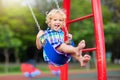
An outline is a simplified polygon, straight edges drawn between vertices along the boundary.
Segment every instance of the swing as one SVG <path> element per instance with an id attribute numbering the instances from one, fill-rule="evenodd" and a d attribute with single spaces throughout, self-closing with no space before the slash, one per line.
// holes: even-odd
<path id="1" fill-rule="evenodd" d="M 59 66 L 63 65 L 69 61 L 71 57 L 69 56 L 65 56 L 64 54 L 66 53 L 62 53 L 53 48 L 51 44 L 50 44 L 48 40 L 46 40 L 45 42 L 45 46 L 44 44 L 43 49 L 44 49 L 46 54 L 50 61 L 50 63 L 52 63 L 58 66 Z"/>
<path id="2" fill-rule="evenodd" d="M 57 66 L 61 66 L 65 64 L 70 61 L 71 57 L 72 56 L 67 56 L 63 54 L 65 53 L 62 53 L 53 48 L 51 44 L 50 44 L 48 40 L 45 40 L 45 44 L 43 45 L 43 49 L 44 49 L 46 54 L 50 61 L 51 64 L 52 62 L 52 64 Z M 30 10 L 35 21 L 39 31 L 40 30 L 41 30 L 37 20 L 30 5 L 28 1 L 27 2 L 28 6 Z M 56 1 L 57 8 L 59 8 L 58 4 L 57 3 Z M 73 41 L 71 44 L 74 45 Z"/>

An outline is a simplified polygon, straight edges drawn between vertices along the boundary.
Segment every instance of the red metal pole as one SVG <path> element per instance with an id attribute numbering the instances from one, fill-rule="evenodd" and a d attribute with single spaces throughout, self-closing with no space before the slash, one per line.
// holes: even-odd
<path id="1" fill-rule="evenodd" d="M 86 19 L 93 17 L 93 14 L 90 14 L 85 16 L 72 20 L 70 20 L 69 23 L 77 22 L 78 21 Z"/>
<path id="2" fill-rule="evenodd" d="M 70 19 L 70 0 L 63 0 L 63 7 L 66 11 L 66 18 L 67 16 L 66 21 L 66 25 L 65 28 L 66 26 L 68 31 L 69 29 L 69 23 L 68 23 Z M 63 30 L 65 33 L 65 42 L 67 40 L 66 31 L 64 30 L 66 30 L 63 26 L 64 29 Z"/>
<path id="3" fill-rule="evenodd" d="M 66 21 L 66 25 L 65 28 L 66 26 L 68 31 L 69 25 L 70 24 L 67 24 L 69 20 L 70 16 L 70 0 L 63 0 L 63 7 L 66 11 L 66 16 L 67 16 Z M 61 67 L 61 71 L 60 80 L 68 80 L 68 63 L 62 66 Z M 66 35 L 67 34 L 65 30 L 66 30 L 63 26 L 64 29 L 63 30 L 65 34 L 65 41 L 67 40 L 67 36 Z"/>
<path id="4" fill-rule="evenodd" d="M 95 51 L 97 49 L 95 48 L 85 48 L 87 49 L 83 49 L 82 52 L 86 52 Z"/>
<path id="5" fill-rule="evenodd" d="M 101 7 L 100 4 L 100 0 L 92 0 L 92 6 L 94 17 L 94 27 L 96 42 L 96 50 L 97 64 L 98 76 L 98 80 L 107 80 L 106 75 L 106 61 L 105 48 L 104 35 L 104 31 L 102 17 Z"/>

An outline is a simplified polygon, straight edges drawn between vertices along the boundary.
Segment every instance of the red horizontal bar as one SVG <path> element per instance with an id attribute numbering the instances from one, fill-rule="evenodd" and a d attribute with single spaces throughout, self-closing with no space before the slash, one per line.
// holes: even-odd
<path id="1" fill-rule="evenodd" d="M 83 20 L 84 19 L 93 17 L 93 14 L 89 14 L 91 15 L 84 16 L 73 20 L 71 20 L 67 23 L 71 23 L 76 22 L 80 20 Z"/>
<path id="2" fill-rule="evenodd" d="M 83 49 L 82 52 L 88 52 L 95 51 L 97 49 L 95 48 L 86 48 L 88 49 Z"/>

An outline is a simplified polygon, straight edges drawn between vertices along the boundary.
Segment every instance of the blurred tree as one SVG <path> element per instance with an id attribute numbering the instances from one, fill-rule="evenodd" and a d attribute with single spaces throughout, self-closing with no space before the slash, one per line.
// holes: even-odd
<path id="1" fill-rule="evenodd" d="M 119 28 L 120 22 L 120 0 L 102 0 L 103 4 L 109 8 L 107 9 L 109 9 L 112 16 L 108 21 L 109 22 L 105 27 L 106 41 L 107 50 L 110 51 L 112 51 L 112 61 L 113 63 L 116 58 L 119 59 L 120 59 L 120 53 L 119 55 L 120 51 L 120 50 L 118 46 L 120 45 L 119 41 L 120 43 L 119 33 L 120 35 L 120 26 Z M 117 42 L 119 43 L 116 43 Z"/>
<path id="2" fill-rule="evenodd" d="M 8 72 L 9 56 L 9 50 L 8 52 L 9 48 L 15 48 L 15 52 L 17 49 L 16 47 L 19 47 L 21 44 L 21 40 L 20 42 L 17 38 L 13 38 L 13 33 L 9 26 L 5 25 L 6 26 L 0 26 L 0 36 L 1 36 L 0 40 L 1 44 L 0 43 L 0 48 L 4 48 L 4 53 L 3 53 L 5 57 L 5 64 L 6 64 L 5 68 L 5 72 Z M 17 56 L 18 53 L 15 54 L 16 60 L 17 64 L 19 61 L 18 54 Z"/>
<path id="3" fill-rule="evenodd" d="M 0 45 L 1 48 L 14 48 L 15 52 L 14 51 L 15 55 L 17 64 L 19 61 L 18 52 L 19 54 L 19 49 L 22 48 L 24 50 L 29 46 L 34 44 L 35 46 L 35 40 L 36 34 L 38 31 L 38 30 L 35 23 L 29 10 L 28 11 L 28 7 L 17 5 L 19 7 L 8 6 L 10 7 L 4 7 L 0 13 L 0 21 L 1 27 L 0 32 L 2 32 L 3 31 L 4 33 L 0 35 L 3 35 L 1 36 L 5 37 L 5 34 L 7 35 L 11 35 L 9 40 L 9 44 L 10 43 L 8 47 L 4 45 L 8 45 L 8 41 L 7 43 L 6 38 L 1 38 L 0 39 L 2 39 L 4 42 L 1 44 Z M 44 16 L 41 15 L 37 13 L 37 11 L 34 13 L 38 15 L 36 15 L 37 17 L 38 19 L 39 17 L 38 21 L 40 21 L 41 25 L 44 25 Z M 7 25 L 8 27 L 6 28 L 10 28 L 9 29 L 11 32 L 11 34 L 6 31 L 6 33 L 4 31 L 5 30 L 6 30 L 5 26 Z M 20 53 L 19 55 L 21 55 Z"/>
<path id="4" fill-rule="evenodd" d="M 0 44 L 0 48 L 14 48 L 15 52 L 16 53 L 14 54 L 19 53 L 21 54 L 17 54 L 20 59 L 27 58 L 24 56 L 25 50 L 26 48 L 32 45 L 35 46 L 35 40 L 36 34 L 38 31 L 38 30 L 35 23 L 33 18 L 28 7 L 27 6 L 23 6 L 19 3 L 20 4 L 11 5 L 13 6 L 6 5 L 6 7 L 3 7 L 1 1 L 3 0 L 0 0 L 0 36 L 1 34 L 0 42 L 3 42 Z M 119 22 L 120 19 L 119 14 L 119 3 L 120 1 L 118 0 L 102 0 L 105 5 L 102 6 L 103 18 L 104 23 L 105 35 L 107 50 L 111 50 L 111 46 L 115 45 L 114 44 L 113 42 L 117 40 L 120 40 L 118 35 L 120 31 Z M 76 44 L 77 43 L 81 40 L 84 39 L 86 40 L 86 47 L 94 47 L 95 45 L 94 35 L 93 18 L 78 22 L 70 24 L 70 34 L 71 32 L 73 34 L 73 38 Z M 45 18 L 45 13 L 51 9 L 56 8 L 56 4 L 55 3 L 53 0 L 33 0 L 35 4 L 31 3 L 33 10 L 38 21 L 42 29 L 46 29 Z M 75 1 L 71 1 L 71 14 L 70 16 L 71 20 L 76 18 L 84 16 L 92 13 L 92 8 L 90 0 L 73 0 Z M 58 0 L 60 8 L 61 6 L 62 8 L 62 1 L 64 0 Z M 6 36 L 10 37 L 9 38 L 9 41 L 6 41 Z M 5 32 L 6 28 L 8 30 L 6 34 Z M 8 43 L 10 45 L 7 47 Z M 16 61 L 18 59 L 17 57 Z M 108 7 L 105 6 L 107 5 Z M 108 8 L 109 6 L 109 10 Z M 114 22 L 111 22 L 112 21 Z"/>
<path id="5" fill-rule="evenodd" d="M 112 19 L 110 19 L 114 22 L 115 22 L 119 23 L 120 21 L 120 0 L 101 0 L 104 5 L 107 6 L 112 13 Z"/>

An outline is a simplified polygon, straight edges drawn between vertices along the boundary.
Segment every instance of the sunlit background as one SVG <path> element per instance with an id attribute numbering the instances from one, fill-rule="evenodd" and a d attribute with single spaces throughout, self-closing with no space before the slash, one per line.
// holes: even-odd
<path id="1" fill-rule="evenodd" d="M 37 50 L 36 47 L 35 42 L 37 32 L 38 34 L 38 29 L 34 20 L 27 4 L 28 1 L 32 8 L 38 22 L 42 30 L 43 29 L 44 30 L 48 27 L 45 23 L 45 17 L 47 12 L 54 8 L 57 8 L 56 1 L 58 2 L 58 5 L 61 9 L 63 4 L 63 0 L 0 0 L 0 75 L 11 74 L 11 73 L 15 74 L 19 74 L 23 75 L 20 68 L 22 63 L 24 63 L 30 60 L 32 60 L 34 64 L 38 68 L 44 72 L 49 72 L 48 66 L 46 66 L 47 64 L 43 59 L 42 54 L 42 50 Z M 104 29 L 105 39 L 106 53 L 106 57 L 107 69 L 116 69 L 120 70 L 120 35 L 119 37 L 120 31 L 120 0 L 101 0 L 102 13 L 103 19 Z M 93 20 L 91 17 L 90 19 L 82 21 L 80 21 L 70 25 L 69 33 L 73 34 L 73 39 L 76 46 L 80 40 L 85 39 L 86 43 L 86 48 L 95 47 L 95 40 L 94 33 Z M 70 18 L 71 20 L 79 17 L 87 15 L 92 13 L 92 8 L 91 1 L 89 0 L 71 0 L 71 9 Z M 90 70 L 96 69 L 96 57 L 95 52 L 90 52 L 91 58 L 92 56 L 90 63 L 85 69 Z M 76 60 L 72 59 L 70 62 L 70 69 L 68 70 L 72 70 L 76 69 L 81 70 L 81 68 L 79 69 L 80 66 Z M 73 66 L 73 64 L 75 65 L 77 66 Z"/>

